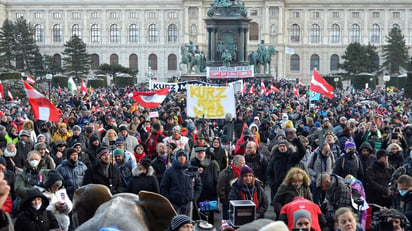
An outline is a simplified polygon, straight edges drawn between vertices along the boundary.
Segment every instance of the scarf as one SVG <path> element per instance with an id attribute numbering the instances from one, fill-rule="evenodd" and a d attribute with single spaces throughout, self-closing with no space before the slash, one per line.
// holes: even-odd
<path id="1" fill-rule="evenodd" d="M 7 157 L 15 157 L 17 152 L 17 149 L 14 150 L 14 152 L 9 152 L 6 148 L 4 151 L 4 156 Z"/>
<path id="2" fill-rule="evenodd" d="M 259 206 L 259 201 L 257 193 L 257 188 L 253 185 L 249 186 L 245 185 L 239 180 L 238 180 L 240 188 L 240 192 L 242 200 L 250 200 L 254 202 L 257 209 Z"/>
<path id="3" fill-rule="evenodd" d="M 232 167 L 235 177 L 235 178 L 239 178 L 240 176 L 240 171 L 241 169 L 237 167 L 232 163 Z"/>
<path id="4" fill-rule="evenodd" d="M 139 154 L 135 152 L 134 153 L 134 157 L 135 155 L 136 162 L 138 162 L 143 159 L 146 155 L 145 152 L 143 152 L 140 154 Z"/>

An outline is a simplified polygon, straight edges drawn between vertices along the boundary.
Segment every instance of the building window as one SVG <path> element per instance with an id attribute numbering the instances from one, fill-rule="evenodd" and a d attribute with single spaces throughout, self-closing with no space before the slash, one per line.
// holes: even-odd
<path id="1" fill-rule="evenodd" d="M 360 18 L 360 13 L 358 12 L 352 12 L 352 18 L 356 18 L 356 19 Z"/>
<path id="2" fill-rule="evenodd" d="M 157 15 L 155 11 L 150 11 L 149 14 L 149 18 L 154 19 L 158 16 Z"/>
<path id="3" fill-rule="evenodd" d="M 360 26 L 357 24 L 353 24 L 351 28 L 350 35 L 350 39 L 351 43 L 355 43 L 354 42 L 360 43 L 360 39 L 361 33 Z"/>
<path id="4" fill-rule="evenodd" d="M 92 70 L 96 70 L 98 69 L 100 65 L 99 62 L 100 64 L 99 59 L 99 55 L 95 54 L 92 54 L 91 57 L 91 68 Z"/>
<path id="5" fill-rule="evenodd" d="M 168 17 L 171 19 L 176 19 L 177 17 L 177 12 L 176 11 L 172 11 L 168 13 Z"/>
<path id="6" fill-rule="evenodd" d="M 293 24 L 291 27 L 291 31 L 290 38 L 292 42 L 296 43 L 300 42 L 300 26 L 297 24 Z"/>
<path id="7" fill-rule="evenodd" d="M 158 39 L 158 30 L 156 24 L 152 24 L 150 25 L 149 26 L 149 43 L 156 43 Z"/>
<path id="8" fill-rule="evenodd" d="M 198 16 L 198 8 L 196 7 L 189 7 L 189 16 Z"/>
<path id="9" fill-rule="evenodd" d="M 119 58 L 117 54 L 112 54 L 110 57 L 110 65 L 118 65 L 119 63 Z"/>
<path id="10" fill-rule="evenodd" d="M 79 37 L 79 38 L 81 37 L 81 33 L 79 24 L 74 24 L 72 27 L 72 36 L 76 36 L 75 35 Z"/>
<path id="11" fill-rule="evenodd" d="M 392 15 L 394 19 L 399 19 L 400 17 L 400 12 L 393 12 Z"/>
<path id="12" fill-rule="evenodd" d="M 277 17 L 279 13 L 279 8 L 277 7 L 270 7 L 269 9 L 269 13 L 271 17 Z"/>
<path id="13" fill-rule="evenodd" d="M 168 57 L 168 71 L 176 71 L 177 69 L 177 59 L 176 55 L 172 54 L 171 53 Z"/>
<path id="14" fill-rule="evenodd" d="M 37 19 L 41 19 L 42 17 L 42 13 L 40 11 L 36 11 L 34 14 L 34 18 Z"/>
<path id="15" fill-rule="evenodd" d="M 300 14 L 298 13 L 300 12 L 295 11 L 291 12 L 291 17 L 294 18 L 299 18 Z"/>
<path id="16" fill-rule="evenodd" d="M 330 35 L 330 42 L 334 44 L 340 43 L 340 26 L 337 24 L 333 24 L 331 28 Z"/>
<path id="17" fill-rule="evenodd" d="M 76 12 L 72 12 L 72 17 L 73 19 L 77 19 L 81 18 L 80 12 L 74 11 Z"/>
<path id="18" fill-rule="evenodd" d="M 335 54 L 331 56 L 330 61 L 330 71 L 338 71 L 339 67 L 339 56 Z"/>
<path id="19" fill-rule="evenodd" d="M 300 59 L 299 55 L 295 54 L 293 54 L 292 56 L 291 54 L 290 61 L 290 71 L 300 71 Z"/>
<path id="20" fill-rule="evenodd" d="M 95 43 L 100 42 L 101 36 L 101 32 L 98 24 L 93 24 L 91 27 L 91 42 Z"/>
<path id="21" fill-rule="evenodd" d="M 250 23 L 249 34 L 249 40 L 251 40 L 255 41 L 259 39 L 259 27 L 257 23 L 256 22 L 252 22 Z"/>
<path id="22" fill-rule="evenodd" d="M 119 13 L 117 12 L 110 12 L 110 18 L 113 19 L 118 19 L 119 17 Z"/>
<path id="23" fill-rule="evenodd" d="M 131 24 L 129 27 L 129 42 L 134 43 L 140 42 L 139 41 L 139 29 L 137 25 L 135 24 Z"/>
<path id="24" fill-rule="evenodd" d="M 129 68 L 133 71 L 138 71 L 138 56 L 135 54 L 131 54 L 129 57 Z"/>
<path id="25" fill-rule="evenodd" d="M 44 37 L 44 33 L 43 26 L 40 24 L 36 24 L 34 28 L 35 28 L 35 42 L 43 42 Z"/>
<path id="26" fill-rule="evenodd" d="M 120 42 L 120 30 L 118 25 L 116 24 L 112 24 L 110 27 L 109 34 L 109 38 L 111 43 L 112 42 L 116 43 Z"/>
<path id="27" fill-rule="evenodd" d="M 370 41 L 375 44 L 380 43 L 380 26 L 377 24 L 373 24 L 371 30 L 371 37 Z"/>
<path id="28" fill-rule="evenodd" d="M 60 24 L 55 24 L 53 27 L 53 42 L 58 42 L 56 43 L 62 42 L 62 29 Z"/>
<path id="29" fill-rule="evenodd" d="M 53 12 L 53 18 L 56 19 L 61 19 L 62 17 L 62 16 L 61 12 Z"/>
<path id="30" fill-rule="evenodd" d="M 315 67 L 318 71 L 320 68 L 319 59 L 320 61 L 320 59 L 318 55 L 317 54 L 313 54 L 310 59 L 310 68 L 311 72 Z"/>
<path id="31" fill-rule="evenodd" d="M 313 12 L 312 13 L 312 18 L 316 19 L 320 18 L 320 12 L 316 11 L 315 11 Z"/>
<path id="32" fill-rule="evenodd" d="M 380 17 L 380 13 L 378 12 L 372 12 L 372 17 L 376 19 L 379 19 Z"/>
<path id="33" fill-rule="evenodd" d="M 176 43 L 177 41 L 177 26 L 174 24 L 172 24 L 168 26 L 168 42 L 171 43 Z"/>
<path id="34" fill-rule="evenodd" d="M 339 18 L 340 15 L 339 12 L 335 11 L 333 12 L 332 13 L 332 18 L 336 18 L 335 19 Z"/>
<path id="35" fill-rule="evenodd" d="M 99 12 L 95 11 L 91 12 L 91 18 L 94 19 L 98 19 L 99 17 Z"/>
<path id="36" fill-rule="evenodd" d="M 310 39 L 311 43 L 320 43 L 320 26 L 317 24 L 313 24 L 311 28 Z"/>
<path id="37" fill-rule="evenodd" d="M 151 69 L 152 70 L 156 70 L 158 69 L 157 64 L 157 56 L 154 54 L 150 54 L 149 57 L 149 62 Z"/>
<path id="38" fill-rule="evenodd" d="M 129 13 L 129 17 L 132 18 L 138 18 L 138 12 L 133 11 Z"/>

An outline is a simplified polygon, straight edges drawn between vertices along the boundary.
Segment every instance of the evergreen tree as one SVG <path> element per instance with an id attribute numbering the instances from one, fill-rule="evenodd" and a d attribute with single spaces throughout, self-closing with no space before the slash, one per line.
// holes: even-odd
<path id="1" fill-rule="evenodd" d="M 87 75 L 89 71 L 91 62 L 90 59 L 90 55 L 86 51 L 86 44 L 75 34 L 70 40 L 65 43 L 65 48 L 63 54 L 65 57 L 63 58 L 64 64 L 63 68 L 66 73 L 71 76 L 74 76 L 77 81 L 78 81 L 81 75 Z"/>
<path id="2" fill-rule="evenodd" d="M 27 21 L 22 17 L 15 20 L 15 42 L 14 47 L 16 62 L 20 59 L 23 63 L 24 67 L 23 68 L 24 71 L 27 71 L 32 74 L 36 73 L 32 70 L 34 67 L 36 62 L 38 62 L 37 58 L 41 57 L 38 46 L 35 42 L 34 37 L 34 29 L 31 24 L 27 23 Z"/>
<path id="3" fill-rule="evenodd" d="M 339 65 L 341 69 L 345 70 L 348 74 L 353 75 L 360 74 L 358 73 L 366 72 L 370 73 L 378 70 L 379 66 L 379 57 L 375 47 L 371 45 L 362 45 L 356 42 L 348 45 L 346 49 L 345 53 L 341 58 L 345 61 L 340 65 Z"/>
<path id="4" fill-rule="evenodd" d="M 52 57 L 54 56 L 48 55 L 44 55 L 43 60 L 44 67 L 45 71 L 45 74 L 51 74 L 55 75 L 58 73 L 62 73 L 63 71 L 62 67 L 61 67 L 60 63 L 56 62 L 56 60 Z"/>
<path id="5" fill-rule="evenodd" d="M 14 35 L 14 27 L 13 22 L 7 19 L 6 19 L 3 24 L 2 28 L 0 30 L 0 65 L 1 67 L 12 68 L 14 69 L 12 63 L 14 56 L 13 47 L 15 46 Z"/>
<path id="6" fill-rule="evenodd" d="M 408 60 L 409 56 L 408 55 L 408 47 L 406 47 L 404 36 L 401 31 L 398 27 L 393 27 L 386 38 L 387 44 L 383 46 L 383 57 L 384 61 L 382 65 L 385 69 L 389 71 L 390 74 L 395 74 L 400 72 L 400 68 L 407 69 Z"/>

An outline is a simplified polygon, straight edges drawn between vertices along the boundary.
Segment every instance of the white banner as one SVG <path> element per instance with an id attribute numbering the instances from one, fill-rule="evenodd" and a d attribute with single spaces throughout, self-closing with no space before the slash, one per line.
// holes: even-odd
<path id="1" fill-rule="evenodd" d="M 206 67 L 207 77 L 208 78 L 249 78 L 254 77 L 254 74 L 253 65 L 249 65 L 247 66 L 226 67 L 225 66 L 217 67 Z"/>
<path id="2" fill-rule="evenodd" d="M 194 117 L 210 119 L 224 119 L 226 113 L 231 113 L 234 119 L 236 115 L 236 109 L 234 93 L 234 89 L 231 87 L 223 87 L 201 86 L 188 86 L 187 91 L 187 113 L 188 117 Z"/>
<path id="3" fill-rule="evenodd" d="M 195 81 L 190 81 L 174 83 L 165 82 L 161 82 L 150 80 L 149 81 L 149 89 L 152 90 L 157 90 L 169 87 L 169 92 L 180 92 L 186 90 L 188 85 L 199 86 L 212 86 L 217 84 L 206 83 L 206 82 L 199 81 L 193 80 Z"/>

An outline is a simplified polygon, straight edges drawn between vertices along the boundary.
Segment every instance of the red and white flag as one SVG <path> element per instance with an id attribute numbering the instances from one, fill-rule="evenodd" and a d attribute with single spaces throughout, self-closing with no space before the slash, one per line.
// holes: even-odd
<path id="1" fill-rule="evenodd" d="M 255 94 L 254 88 L 254 84 L 253 83 L 248 93 L 251 94 Z"/>
<path id="2" fill-rule="evenodd" d="M 242 94 L 246 94 L 246 91 L 247 83 L 244 83 L 243 85 Z"/>
<path id="3" fill-rule="evenodd" d="M 133 99 L 135 99 L 142 107 L 147 108 L 155 108 L 162 104 L 162 103 L 165 99 L 168 93 L 169 89 L 169 87 L 165 88 L 149 92 L 133 92 Z"/>
<path id="4" fill-rule="evenodd" d="M 293 87 L 293 92 L 299 99 L 300 97 L 300 95 L 298 89 L 295 87 Z"/>
<path id="5" fill-rule="evenodd" d="M 4 99 L 4 93 L 3 90 L 4 92 L 3 86 L 1 80 L 0 82 L 0 99 Z"/>
<path id="6" fill-rule="evenodd" d="M 28 75 L 26 81 L 31 84 L 34 84 L 35 83 L 35 79 Z"/>
<path id="7" fill-rule="evenodd" d="M 80 92 L 84 95 L 82 96 L 88 95 L 88 93 L 87 89 L 86 84 L 82 78 L 81 83 Z"/>
<path id="8" fill-rule="evenodd" d="M 279 93 L 281 91 L 272 84 L 270 84 L 270 88 L 268 92 L 268 94 L 271 94 L 273 92 Z"/>
<path id="9" fill-rule="evenodd" d="M 311 90 L 314 92 L 320 93 L 320 94 L 324 95 L 330 99 L 334 98 L 333 97 L 333 93 L 334 87 L 327 83 L 327 82 L 314 68 L 310 86 L 310 90 Z"/>
<path id="10" fill-rule="evenodd" d="M 10 101 L 14 101 L 14 99 L 8 87 L 7 89 L 8 96 L 10 100 Z"/>
<path id="11" fill-rule="evenodd" d="M 263 80 L 261 80 L 261 89 L 260 94 L 262 95 L 266 95 L 267 93 L 267 91 Z"/>
<path id="12" fill-rule="evenodd" d="M 35 121 L 40 120 L 58 122 L 59 120 L 59 110 L 42 94 L 35 89 L 30 85 L 27 82 L 23 81 L 25 90 L 30 104 L 33 112 L 34 118 Z"/>

